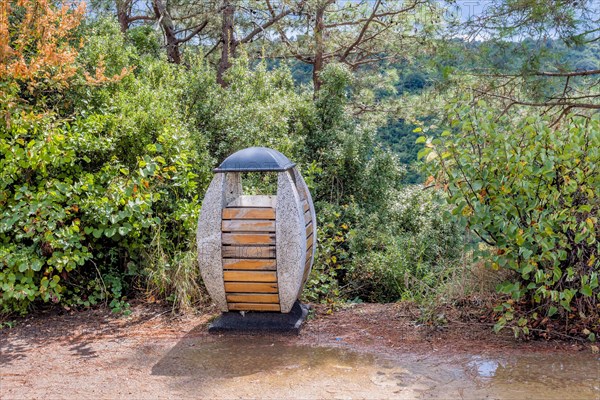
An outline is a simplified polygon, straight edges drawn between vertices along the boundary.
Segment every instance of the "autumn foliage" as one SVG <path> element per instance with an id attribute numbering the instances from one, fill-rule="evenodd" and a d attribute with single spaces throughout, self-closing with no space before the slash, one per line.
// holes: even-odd
<path id="1" fill-rule="evenodd" d="M 56 85 L 65 85 L 78 72 L 75 62 L 78 52 L 78 47 L 72 43 L 73 32 L 79 25 L 84 14 L 85 4 L 81 3 L 75 8 L 66 3 L 56 9 L 49 0 L 17 0 L 4 3 L 1 16 L 2 22 L 0 30 L 1 45 L 0 52 L 0 73 L 3 79 L 13 79 L 27 84 L 30 90 L 34 90 L 41 85 L 52 82 Z"/>
<path id="2" fill-rule="evenodd" d="M 32 97 L 42 97 L 53 91 L 60 91 L 70 86 L 79 77 L 82 84 L 95 85 L 119 80 L 130 71 L 124 68 L 121 74 L 110 77 L 104 76 L 104 64 L 100 62 L 93 73 L 84 70 L 77 60 L 80 48 L 84 45 L 83 40 L 77 38 L 76 31 L 83 19 L 85 10 L 85 3 L 74 4 L 65 1 L 57 7 L 54 2 L 47 0 L 11 0 L 2 3 L 0 11 L 0 76 L 2 83 L 0 87 L 0 94 L 4 100 L 12 99 L 11 93 L 26 91 Z"/>

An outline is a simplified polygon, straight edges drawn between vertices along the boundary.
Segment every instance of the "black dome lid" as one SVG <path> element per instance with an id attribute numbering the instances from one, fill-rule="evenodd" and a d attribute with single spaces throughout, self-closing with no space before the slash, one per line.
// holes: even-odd
<path id="1" fill-rule="evenodd" d="M 246 171 L 250 172 L 263 171 L 284 171 L 296 166 L 287 157 L 278 151 L 263 147 L 251 147 L 236 152 L 225 159 L 213 172 L 242 172 Z"/>

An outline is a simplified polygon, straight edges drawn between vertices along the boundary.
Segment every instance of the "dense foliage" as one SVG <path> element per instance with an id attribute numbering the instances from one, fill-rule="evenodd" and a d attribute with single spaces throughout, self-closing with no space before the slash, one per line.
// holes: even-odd
<path id="1" fill-rule="evenodd" d="M 454 206 L 452 214 L 463 220 L 490 248 L 485 257 L 492 269 L 507 269 L 516 273 L 498 289 L 511 297 L 496 308 L 501 313 L 496 328 L 512 325 L 516 333 L 528 334 L 558 324 L 577 333 L 586 330 L 593 340 L 598 328 L 598 306 L 600 299 L 598 276 L 600 272 L 600 234 L 597 229 L 600 206 L 598 191 L 600 184 L 600 119 L 570 116 L 554 129 L 548 118 L 532 116 L 498 116 L 481 101 L 474 113 L 471 107 L 455 107 L 449 113 L 452 129 L 443 133 L 441 138 L 429 140 L 424 136 L 418 141 L 427 142 L 421 154 L 435 165 L 439 185 L 444 185 L 450 194 L 449 200 Z"/>
<path id="2" fill-rule="evenodd" d="M 24 68 L 7 67 L 11 72 L 24 71 L 3 77 L 3 87 L 8 95 L 1 100 L 5 123 L 0 130 L 0 200 L 3 204 L 0 219 L 2 306 L 4 311 L 25 311 L 30 303 L 38 299 L 68 305 L 89 305 L 108 300 L 115 309 L 122 308 L 127 276 L 139 275 L 143 264 L 143 251 L 151 241 L 153 230 L 160 226 L 166 234 L 163 239 L 176 248 L 185 245 L 197 214 L 198 185 L 207 180 L 207 166 L 194 160 L 208 158 L 203 148 L 204 144 L 184 119 L 172 88 L 182 82 L 176 68 L 163 64 L 150 62 L 133 75 L 131 65 L 133 50 L 108 23 L 89 29 L 94 35 L 81 53 L 77 51 L 77 21 L 61 25 L 62 20 L 81 17 L 81 13 L 71 13 L 65 8 L 57 15 L 51 4 L 41 2 L 14 8 L 12 17 L 18 25 L 17 34 L 30 30 L 25 49 L 20 36 L 11 36 L 12 50 L 7 53 L 23 63 Z M 61 28 L 61 45 L 38 33 L 45 29 L 45 22 Z M 107 77 L 107 72 L 119 70 L 119 75 Z M 69 73 L 55 74 L 57 67 Z M 41 12 L 37 19 L 28 15 Z"/>
<path id="3" fill-rule="evenodd" d="M 82 5 L 41 0 L 9 0 L 0 12 L 0 313 L 24 313 L 47 303 L 69 308 L 105 303 L 117 311 L 126 310 L 129 295 L 166 298 L 181 310 L 206 300 L 196 261 L 194 234 L 201 202 L 214 167 L 232 152 L 250 146 L 268 146 L 283 152 L 297 163 L 315 198 L 319 238 L 316 262 L 303 297 L 314 302 L 416 300 L 431 308 L 455 279 L 484 264 L 492 278 L 505 280 L 491 300 L 498 305 L 492 313 L 497 329 L 507 326 L 526 336 L 554 331 L 596 339 L 598 332 L 599 274 L 598 202 L 600 49 L 596 32 L 587 21 L 589 2 L 574 4 L 572 13 L 563 2 L 546 10 L 538 1 L 515 2 L 496 0 L 479 16 L 455 24 L 443 20 L 443 3 L 414 0 L 404 2 L 319 0 L 186 2 L 140 1 L 148 7 L 136 8 L 133 1 L 94 0 L 87 16 Z M 243 178 L 251 192 L 273 191 L 273 178 L 249 174 Z"/>
<path id="4" fill-rule="evenodd" d="M 333 298 L 322 279 L 337 286 L 358 278 L 334 272 L 346 257 L 334 255 L 345 251 L 350 262 L 366 251 L 364 245 L 351 245 L 346 251 L 339 248 L 339 236 L 330 227 L 334 223 L 352 236 L 353 232 L 376 231 L 388 208 L 392 208 L 404 171 L 390 153 L 376 146 L 376 125 L 354 121 L 345 111 L 352 75 L 346 67 L 332 64 L 323 71 L 323 88 L 315 102 L 310 91 L 295 91 L 290 72 L 284 67 L 269 71 L 262 64 L 250 69 L 244 57 L 237 59 L 229 72 L 227 89 L 217 83 L 212 68 L 201 59 L 191 59 L 187 67 L 170 64 L 156 55 L 155 34 L 141 27 L 124 37 L 113 22 L 102 20 L 82 25 L 66 25 L 61 38 L 70 45 L 68 65 L 73 65 L 68 76 L 29 76 L 29 87 L 45 85 L 55 88 L 33 97 L 19 76 L 9 76 L 2 82 L 12 93 L 2 104 L 8 123 L 2 126 L 2 218 L 1 222 L 3 310 L 24 312 L 38 300 L 72 306 L 87 306 L 108 301 L 116 311 L 126 306 L 125 297 L 135 285 L 147 286 L 155 295 L 164 296 L 183 306 L 201 297 L 197 271 L 192 240 L 202 194 L 210 177 L 210 169 L 225 156 L 243 147 L 261 145 L 276 148 L 298 161 L 314 192 L 321 220 L 322 263 L 311 280 L 312 299 Z M 37 48 L 44 52 L 45 39 L 41 36 Z M 85 37 L 85 44 L 80 50 L 73 45 Z M 353 290 L 367 299 L 369 292 Z M 73 15 L 65 11 L 58 19 Z M 385 235 L 394 236 L 391 226 Z M 17 6 L 14 13 L 25 11 Z M 48 14 L 53 6 L 46 4 Z"/>

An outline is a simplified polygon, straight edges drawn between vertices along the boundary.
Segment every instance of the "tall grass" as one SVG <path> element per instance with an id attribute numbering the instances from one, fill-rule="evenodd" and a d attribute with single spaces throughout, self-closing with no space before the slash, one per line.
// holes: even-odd
<path id="1" fill-rule="evenodd" d="M 195 311 L 200 305 L 209 301 L 208 295 L 202 283 L 197 260 L 197 254 L 194 241 L 190 239 L 190 249 L 186 251 L 169 251 L 163 244 L 161 229 L 157 229 L 150 247 L 145 255 L 147 262 L 146 270 L 148 295 L 157 298 L 164 299 L 172 303 L 173 311 L 186 313 Z"/>

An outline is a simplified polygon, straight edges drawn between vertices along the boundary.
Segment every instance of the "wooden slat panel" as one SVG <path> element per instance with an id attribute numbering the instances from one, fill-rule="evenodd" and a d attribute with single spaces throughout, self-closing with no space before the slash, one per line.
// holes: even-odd
<path id="1" fill-rule="evenodd" d="M 264 244 L 275 244 L 275 234 L 264 234 L 242 233 L 222 233 L 222 243 L 225 244 L 245 245 Z"/>
<path id="2" fill-rule="evenodd" d="M 312 218 L 311 213 L 309 212 L 305 212 L 304 217 L 305 225 L 307 225 L 311 222 Z"/>
<path id="3" fill-rule="evenodd" d="M 306 226 L 306 237 L 310 237 L 308 236 L 312 235 L 313 231 L 313 226 L 312 222 Z"/>
<path id="4" fill-rule="evenodd" d="M 242 231 L 249 232 L 253 231 L 260 232 L 275 232 L 275 220 L 222 220 L 222 232 L 235 231 Z"/>
<path id="5" fill-rule="evenodd" d="M 257 258 L 262 259 L 275 258 L 276 250 L 275 246 L 222 246 L 222 257 L 225 258 L 246 259 L 244 258 L 255 259 Z"/>
<path id="6" fill-rule="evenodd" d="M 226 295 L 227 302 L 236 303 L 279 303 L 279 298 L 278 294 L 268 294 L 246 293 L 231 293 Z"/>
<path id="7" fill-rule="evenodd" d="M 222 214 L 222 218 L 225 219 L 275 219 L 275 209 L 271 208 L 224 208 Z"/>
<path id="8" fill-rule="evenodd" d="M 308 201 L 305 200 L 303 201 L 302 202 L 303 211 L 305 212 L 309 211 L 309 206 Z"/>
<path id="9" fill-rule="evenodd" d="M 277 282 L 277 277 L 275 271 L 228 271 L 223 272 L 224 281 L 229 282 Z"/>
<path id="10" fill-rule="evenodd" d="M 249 303 L 228 303 L 228 308 L 230 311 L 234 311 L 238 310 L 242 311 L 280 311 L 280 304 L 271 304 Z"/>
<path id="11" fill-rule="evenodd" d="M 226 271 L 227 269 L 238 270 L 276 270 L 276 261 L 273 259 L 263 259 L 265 260 L 257 259 L 223 259 L 223 267 Z"/>
<path id="12" fill-rule="evenodd" d="M 277 283 L 260 283 L 238 282 L 225 282 L 224 284 L 226 293 L 278 293 L 278 288 Z"/>

